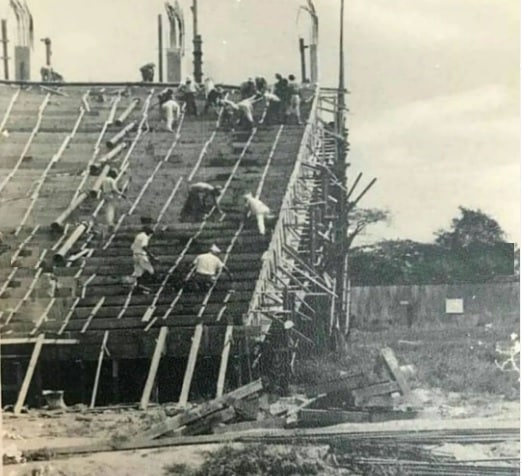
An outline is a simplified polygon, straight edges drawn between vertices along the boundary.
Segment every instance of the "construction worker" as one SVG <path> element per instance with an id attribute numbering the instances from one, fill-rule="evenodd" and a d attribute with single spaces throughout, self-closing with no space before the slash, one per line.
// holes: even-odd
<path id="1" fill-rule="evenodd" d="M 256 77 L 255 80 L 255 85 L 257 92 L 262 94 L 266 92 L 268 89 L 268 85 L 266 79 L 263 77 Z"/>
<path id="2" fill-rule="evenodd" d="M 105 216 L 107 225 L 109 230 L 113 229 L 115 225 L 114 221 L 115 217 L 117 202 L 117 198 L 125 198 L 123 192 L 118 189 L 116 179 L 118 175 L 117 171 L 113 169 L 110 169 L 107 175 L 103 180 L 101 186 L 102 197 L 105 202 Z"/>
<path id="3" fill-rule="evenodd" d="M 215 112 L 218 113 L 218 108 L 220 104 L 220 100 L 223 98 L 224 94 L 223 89 L 219 86 L 210 90 L 206 98 L 206 102 L 204 108 L 204 113 L 207 113 L 210 108 L 214 109 Z"/>
<path id="4" fill-rule="evenodd" d="M 214 206 L 222 215 L 222 211 L 217 200 L 222 190 L 222 187 L 217 185 L 215 186 L 205 182 L 198 182 L 189 186 L 189 192 L 185 203 L 181 213 L 183 217 L 187 216 L 191 216 L 197 219 L 206 213 L 208 213 Z"/>
<path id="5" fill-rule="evenodd" d="M 224 270 L 231 278 L 232 275 L 226 266 L 218 256 L 221 251 L 214 243 L 208 252 L 197 256 L 194 261 L 193 264 L 195 268 L 194 281 L 197 286 L 200 290 L 207 290 L 214 284 L 221 270 Z"/>
<path id="6" fill-rule="evenodd" d="M 179 88 L 183 94 L 183 100 L 186 104 L 186 115 L 192 115 L 197 116 L 198 114 L 195 98 L 197 91 L 197 86 L 191 77 L 187 77 L 186 82 Z"/>
<path id="7" fill-rule="evenodd" d="M 246 214 L 249 212 L 256 217 L 257 224 L 260 235 L 265 235 L 266 230 L 265 227 L 265 218 L 272 218 L 271 212 L 268 206 L 263 203 L 262 201 L 254 197 L 251 193 L 247 193 L 244 197 L 246 201 L 245 205 L 246 209 Z"/>
<path id="8" fill-rule="evenodd" d="M 288 81 L 278 73 L 274 76 L 276 77 L 276 81 L 273 87 L 273 92 L 280 100 L 276 108 L 277 113 L 276 113 L 278 121 L 282 123 L 284 120 L 284 118 L 288 101 Z"/>
<path id="9" fill-rule="evenodd" d="M 173 128 L 174 123 L 178 123 L 181 111 L 181 108 L 177 101 L 174 98 L 174 91 L 170 88 L 168 88 L 159 95 L 160 106 L 164 120 L 166 121 L 166 129 L 171 132 L 175 132 Z"/>
<path id="10" fill-rule="evenodd" d="M 131 277 L 131 281 L 135 284 L 143 287 L 142 279 L 145 273 L 148 273 L 149 277 L 155 274 L 150 259 L 157 260 L 157 259 L 148 248 L 150 240 L 153 234 L 153 230 L 146 225 L 141 232 L 136 235 L 131 248 L 133 255 L 134 270 Z"/>
<path id="11" fill-rule="evenodd" d="M 248 80 L 240 85 L 240 90 L 241 100 L 246 99 L 256 94 L 257 93 L 255 81 L 251 78 L 248 79 Z"/>
<path id="12" fill-rule="evenodd" d="M 140 68 L 140 72 L 142 76 L 142 81 L 145 82 L 153 82 L 154 78 L 155 63 L 147 63 Z"/>
<path id="13" fill-rule="evenodd" d="M 300 113 L 301 95 L 300 87 L 296 80 L 294 75 L 290 74 L 288 78 L 288 103 L 286 113 L 286 117 L 288 121 L 289 116 L 295 115 L 298 125 L 302 124 Z"/>

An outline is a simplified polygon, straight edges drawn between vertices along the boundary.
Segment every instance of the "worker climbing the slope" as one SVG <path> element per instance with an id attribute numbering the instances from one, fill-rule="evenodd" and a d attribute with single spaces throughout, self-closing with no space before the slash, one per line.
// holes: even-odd
<path id="1" fill-rule="evenodd" d="M 218 185 L 215 186 L 205 182 L 197 182 L 189 186 L 189 192 L 185 203 L 181 212 L 182 219 L 183 219 L 189 216 L 197 220 L 202 218 L 203 216 L 211 211 L 214 206 L 220 214 L 223 214 L 218 202 L 218 198 L 222 191 L 222 187 Z"/>
<path id="2" fill-rule="evenodd" d="M 166 129 L 171 132 L 174 132 L 173 125 L 178 123 L 181 112 L 181 108 L 177 101 L 174 98 L 174 91 L 170 88 L 168 88 L 159 94 L 159 102 L 163 117 L 166 123 Z"/>
<path id="3" fill-rule="evenodd" d="M 250 193 L 243 196 L 246 200 L 245 207 L 246 207 L 245 216 L 249 212 L 254 215 L 256 219 L 259 232 L 261 235 L 265 235 L 266 231 L 265 224 L 265 219 L 269 219 L 273 218 L 270 211 L 269 207 L 262 202 L 262 201 L 255 197 Z"/>
<path id="4" fill-rule="evenodd" d="M 133 255 L 134 270 L 131 276 L 131 282 L 146 292 L 147 288 L 143 285 L 145 281 L 154 275 L 154 269 L 150 260 L 157 260 L 157 259 L 148 248 L 150 240 L 153 234 L 153 230 L 146 225 L 141 232 L 136 235 L 131 248 Z"/>
<path id="5" fill-rule="evenodd" d="M 206 102 L 204 108 L 204 113 L 207 113 L 210 108 L 214 110 L 217 115 L 218 113 L 218 109 L 220 104 L 220 100 L 223 99 L 224 93 L 223 89 L 219 85 L 209 91 L 206 97 Z"/>
<path id="6" fill-rule="evenodd" d="M 226 266 L 218 256 L 221 251 L 214 243 L 208 252 L 197 256 L 194 261 L 193 264 L 195 268 L 194 281 L 198 289 L 204 291 L 209 289 L 215 282 L 221 271 L 222 270 L 226 272 L 231 279 L 232 275 Z"/>
<path id="7" fill-rule="evenodd" d="M 241 100 L 246 99 L 256 94 L 257 93 L 256 84 L 253 78 L 248 78 L 248 80 L 240 85 L 240 90 Z"/>
<path id="8" fill-rule="evenodd" d="M 118 175 L 117 171 L 111 168 L 103 180 L 101 186 L 102 198 L 105 202 L 105 214 L 106 224 L 109 231 L 113 230 L 115 225 L 114 221 L 117 207 L 117 198 L 125 198 L 124 193 L 118 189 L 116 178 L 117 180 Z"/>
<path id="9" fill-rule="evenodd" d="M 288 78 L 288 102 L 286 112 L 286 122 L 290 116 L 295 116 L 298 125 L 302 124 L 300 112 L 301 96 L 301 92 L 300 87 L 296 80 L 294 75 L 290 74 Z"/>
<path id="10" fill-rule="evenodd" d="M 186 115 L 192 115 L 197 116 L 198 114 L 195 98 L 198 89 L 196 83 L 188 76 L 184 84 L 180 86 L 180 91 L 183 95 L 183 100 L 186 105 Z"/>

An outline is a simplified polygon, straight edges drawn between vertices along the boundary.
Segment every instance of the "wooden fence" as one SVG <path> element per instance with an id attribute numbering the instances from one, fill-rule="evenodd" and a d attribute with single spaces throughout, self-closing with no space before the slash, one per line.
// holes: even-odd
<path id="1" fill-rule="evenodd" d="M 465 325 L 495 324 L 518 322 L 520 314 L 520 286 L 518 282 L 505 282 L 499 283 L 447 285 L 416 285 L 352 287 L 350 294 L 350 311 L 353 326 L 362 328 L 394 324 L 418 326 Z"/>

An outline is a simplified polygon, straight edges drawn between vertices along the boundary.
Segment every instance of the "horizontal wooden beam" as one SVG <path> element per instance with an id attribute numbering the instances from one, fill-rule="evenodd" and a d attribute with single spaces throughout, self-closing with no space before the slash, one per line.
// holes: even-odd
<path id="1" fill-rule="evenodd" d="M 5 338 L 0 337 L 0 345 L 15 345 L 32 344 L 37 342 L 38 337 Z M 81 342 L 77 339 L 44 339 L 42 344 L 49 345 L 71 345 L 78 344 Z"/>

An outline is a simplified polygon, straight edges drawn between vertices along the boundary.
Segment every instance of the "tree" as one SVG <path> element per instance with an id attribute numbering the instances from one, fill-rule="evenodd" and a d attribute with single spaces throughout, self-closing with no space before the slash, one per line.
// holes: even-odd
<path id="1" fill-rule="evenodd" d="M 348 247 L 349 249 L 351 247 L 356 237 L 360 236 L 371 225 L 381 222 L 389 222 L 391 216 L 389 211 L 375 208 L 356 208 L 348 213 L 348 221 L 349 225 L 347 237 Z"/>
<path id="2" fill-rule="evenodd" d="M 492 245 L 505 241 L 505 233 L 497 222 L 479 209 L 474 210 L 460 206 L 459 209 L 461 215 L 452 220 L 450 230 L 440 230 L 435 233 L 436 236 L 435 243 L 441 247 L 453 249 L 461 247 L 467 247 L 473 244 Z"/>

